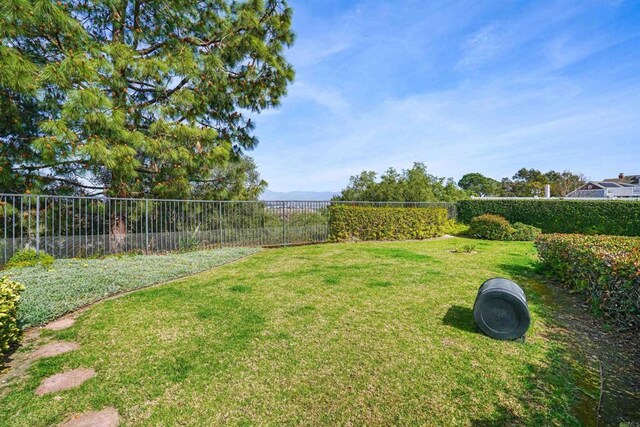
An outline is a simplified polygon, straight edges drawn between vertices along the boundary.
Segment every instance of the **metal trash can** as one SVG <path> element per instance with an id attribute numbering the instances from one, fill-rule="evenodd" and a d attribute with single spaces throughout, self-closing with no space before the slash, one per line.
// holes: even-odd
<path id="1" fill-rule="evenodd" d="M 493 278 L 484 282 L 479 289 L 473 308 L 474 320 L 482 332 L 493 338 L 503 340 L 514 340 L 524 336 L 530 325 L 530 314 L 524 291 L 513 281 L 502 278 Z"/>

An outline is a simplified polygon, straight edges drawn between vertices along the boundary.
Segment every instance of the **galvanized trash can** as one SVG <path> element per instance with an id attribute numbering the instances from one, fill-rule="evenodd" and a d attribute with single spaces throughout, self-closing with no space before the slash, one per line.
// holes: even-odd
<path id="1" fill-rule="evenodd" d="M 513 281 L 502 278 L 493 278 L 484 282 L 479 289 L 473 308 L 474 319 L 480 330 L 485 334 L 493 338 L 503 340 L 513 340 L 524 337 L 530 325 L 530 314 L 524 291 Z"/>

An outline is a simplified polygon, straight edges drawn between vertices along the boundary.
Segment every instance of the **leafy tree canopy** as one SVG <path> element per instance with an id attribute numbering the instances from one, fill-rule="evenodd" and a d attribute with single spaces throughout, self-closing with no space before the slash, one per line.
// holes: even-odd
<path id="1" fill-rule="evenodd" d="M 505 178 L 502 181 L 502 195 L 507 196 L 530 197 L 544 195 L 544 185 L 551 185 L 551 197 L 561 197 L 566 195 L 586 182 L 586 177 L 581 174 L 576 174 L 570 171 L 558 172 L 552 170 L 548 172 L 544 173 L 536 169 L 531 169 L 521 168 L 511 179 Z"/>
<path id="2" fill-rule="evenodd" d="M 432 175 L 427 172 L 427 167 L 422 163 L 414 163 L 413 167 L 399 172 L 393 168 L 389 168 L 378 180 L 376 172 L 364 171 L 358 175 L 350 177 L 349 185 L 334 199 L 349 201 L 385 201 L 408 202 L 453 201 L 465 198 L 467 194 L 457 186 L 453 180 Z"/>
<path id="3" fill-rule="evenodd" d="M 256 200 L 263 193 L 267 186 L 267 182 L 262 180 L 253 159 L 247 155 L 241 154 L 236 161 L 230 162 L 223 166 L 217 166 L 213 168 L 208 179 L 203 182 L 194 184 L 193 199 L 214 200 Z"/>
<path id="4" fill-rule="evenodd" d="M 293 43 L 294 36 L 291 30 L 292 13 L 285 0 L 173 0 L 157 1 L 135 0 L 2 0 L 0 6 L 0 191 L 24 191 L 102 193 L 121 196 L 148 195 L 167 197 L 183 197 L 192 193 L 194 184 L 206 180 L 232 156 L 253 148 L 257 143 L 250 114 L 278 105 L 294 75 L 291 65 L 285 59 L 283 51 Z"/>
<path id="5" fill-rule="evenodd" d="M 479 173 L 467 173 L 458 182 L 459 187 L 467 191 L 470 195 L 477 196 L 497 196 L 500 192 L 500 182 L 491 178 L 485 176 Z"/>

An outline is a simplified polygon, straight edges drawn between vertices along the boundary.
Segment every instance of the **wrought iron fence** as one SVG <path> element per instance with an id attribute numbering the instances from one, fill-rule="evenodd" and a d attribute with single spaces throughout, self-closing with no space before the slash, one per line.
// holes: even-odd
<path id="1" fill-rule="evenodd" d="M 447 207 L 450 217 L 455 217 L 455 205 L 446 203 L 340 202 L 316 201 L 226 201 L 102 198 L 66 196 L 0 194 L 0 265 L 5 263 L 17 252 L 28 247 L 50 254 L 57 258 L 90 257 L 123 253 L 155 253 L 238 246 L 273 246 L 325 242 L 329 235 L 329 205 L 334 202 L 373 206 Z"/>

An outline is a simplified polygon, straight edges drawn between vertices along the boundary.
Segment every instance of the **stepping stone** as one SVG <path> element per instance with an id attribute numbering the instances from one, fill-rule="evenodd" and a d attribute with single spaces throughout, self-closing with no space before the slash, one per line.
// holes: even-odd
<path id="1" fill-rule="evenodd" d="M 80 347 L 77 343 L 71 342 L 54 342 L 43 346 L 34 352 L 32 356 L 34 358 L 52 357 L 61 354 L 78 349 Z"/>
<path id="2" fill-rule="evenodd" d="M 44 327 L 45 329 L 50 330 L 56 331 L 65 329 L 71 326 L 75 323 L 75 319 L 71 317 L 67 317 L 55 321 L 48 324 Z"/>
<path id="3" fill-rule="evenodd" d="M 36 391 L 36 394 L 41 396 L 45 394 L 69 389 L 77 387 L 87 380 L 95 376 L 95 371 L 91 369 L 79 368 L 73 370 L 51 376 L 51 377 L 44 379 Z"/>
<path id="4" fill-rule="evenodd" d="M 117 427 L 119 424 L 119 414 L 115 408 L 106 408 L 100 411 L 93 411 L 75 416 L 72 419 L 61 425 L 61 427 Z"/>

